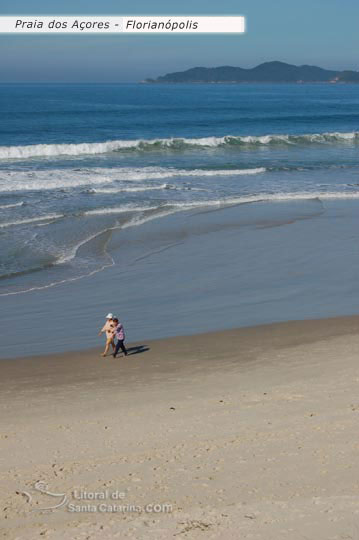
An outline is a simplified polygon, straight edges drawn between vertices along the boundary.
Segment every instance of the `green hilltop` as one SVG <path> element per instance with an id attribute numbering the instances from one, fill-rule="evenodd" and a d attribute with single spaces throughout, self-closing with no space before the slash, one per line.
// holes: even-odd
<path id="1" fill-rule="evenodd" d="M 359 83 L 359 72 L 355 71 L 341 71 L 329 70 L 314 66 L 307 65 L 297 66 L 278 61 L 272 61 L 263 63 L 251 69 L 247 69 L 239 67 L 225 66 L 211 68 L 199 67 L 192 68 L 185 71 L 166 74 L 155 79 L 147 79 L 143 82 L 150 83 L 304 83 L 308 82 L 355 83 Z"/>

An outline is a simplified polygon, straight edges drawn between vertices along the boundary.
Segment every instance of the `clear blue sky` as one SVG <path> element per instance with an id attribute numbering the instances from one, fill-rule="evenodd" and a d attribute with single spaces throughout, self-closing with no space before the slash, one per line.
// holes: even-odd
<path id="1" fill-rule="evenodd" d="M 1 0 L 0 15 L 71 15 L 75 14 L 102 15 L 140 14 L 147 15 L 245 15 L 247 19 L 247 31 L 246 35 L 148 36 L 125 35 L 121 36 L 72 36 L 0 35 L 0 81 L 61 82 L 130 82 L 196 66 L 209 66 L 228 65 L 251 67 L 264 61 L 279 60 L 297 64 L 307 63 L 335 69 L 359 69 L 358 53 L 359 47 L 359 0 L 277 0 L 273 2 L 265 0 L 184 0 L 171 2 L 162 0 L 100 0 L 51 0 Z"/>

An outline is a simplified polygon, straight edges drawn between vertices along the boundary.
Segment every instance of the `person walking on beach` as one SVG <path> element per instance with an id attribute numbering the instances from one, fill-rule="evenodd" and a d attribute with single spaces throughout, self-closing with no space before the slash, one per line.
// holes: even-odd
<path id="1" fill-rule="evenodd" d="M 101 334 L 105 332 L 106 334 L 106 343 L 104 352 L 102 354 L 103 357 L 105 357 L 109 350 L 111 344 L 113 351 L 115 350 L 114 335 L 115 325 L 112 312 L 111 314 L 110 312 L 106 317 L 106 322 L 102 329 L 100 330 L 99 334 L 101 337 Z"/>
<path id="2" fill-rule="evenodd" d="M 124 329 L 122 323 L 119 323 L 119 319 L 115 318 L 113 320 L 115 327 L 113 336 L 117 338 L 117 341 L 115 350 L 113 356 L 115 359 L 120 349 L 120 347 L 126 357 L 128 353 L 126 348 L 124 344 L 125 336 Z"/>

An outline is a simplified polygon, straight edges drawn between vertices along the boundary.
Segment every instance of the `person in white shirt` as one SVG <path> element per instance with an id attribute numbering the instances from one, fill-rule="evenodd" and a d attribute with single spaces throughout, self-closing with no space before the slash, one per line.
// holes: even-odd
<path id="1" fill-rule="evenodd" d="M 106 342 L 105 349 L 101 356 L 105 357 L 106 356 L 109 350 L 109 349 L 111 345 L 114 352 L 115 350 L 114 335 L 115 325 L 113 321 L 113 315 L 114 314 L 110 313 L 106 316 L 106 322 L 102 329 L 100 330 L 99 335 L 103 335 L 101 334 L 105 332 L 106 334 Z"/>

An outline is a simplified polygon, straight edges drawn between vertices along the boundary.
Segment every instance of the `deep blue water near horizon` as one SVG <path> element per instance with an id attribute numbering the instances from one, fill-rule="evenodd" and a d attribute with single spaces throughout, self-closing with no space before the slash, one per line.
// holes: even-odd
<path id="1" fill-rule="evenodd" d="M 0 146 L 38 144 L 96 142 L 120 139 L 143 139 L 178 137 L 198 137 L 234 135 L 261 135 L 267 133 L 293 134 L 337 131 L 356 131 L 359 118 L 357 85 L 305 84 L 198 84 L 162 85 L 140 84 L 8 84 L 0 84 L 0 100 L 2 124 L 0 135 Z"/>
<path id="2" fill-rule="evenodd" d="M 133 339 L 173 335 L 293 318 L 355 313 L 357 302 L 358 239 L 356 234 L 359 197 L 359 85 L 308 84 L 172 85 L 116 84 L 0 84 L 0 321 L 4 334 L 0 347 L 0 357 L 74 349 L 96 344 L 95 332 L 104 311 L 122 311 Z M 18 312 L 26 318 L 27 351 L 16 338 Z M 43 337 L 42 330 L 51 316 L 58 326 L 55 336 Z M 119 283 L 119 299 L 113 307 L 113 294 L 108 293 L 108 279 Z M 73 319 L 86 313 L 79 344 Z M 204 283 L 202 293 L 191 288 L 196 279 Z M 209 310 L 220 312 L 220 322 L 214 323 Z M 69 300 L 76 296 L 76 308 Z M 341 265 L 335 258 L 340 252 Z"/>

